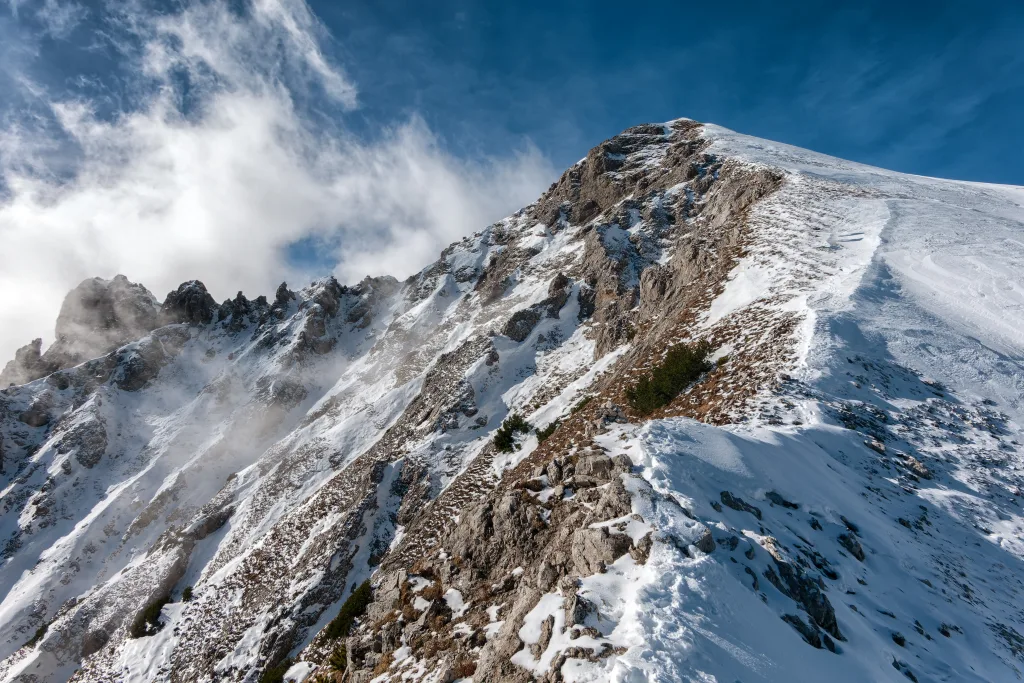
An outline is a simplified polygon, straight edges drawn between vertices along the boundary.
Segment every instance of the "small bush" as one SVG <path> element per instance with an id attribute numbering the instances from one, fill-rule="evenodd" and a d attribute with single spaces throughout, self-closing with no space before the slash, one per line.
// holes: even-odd
<path id="1" fill-rule="evenodd" d="M 45 635 L 48 629 L 48 623 L 45 623 L 39 627 L 38 627 L 31 639 L 26 643 L 26 647 L 32 647 L 40 641 Z"/>
<path id="2" fill-rule="evenodd" d="M 293 663 L 292 659 L 288 658 L 273 666 L 266 668 L 260 677 L 259 683 L 283 683 L 285 674 Z"/>
<path id="3" fill-rule="evenodd" d="M 513 413 L 507 417 L 502 426 L 514 432 L 528 433 L 532 428 L 530 424 L 521 416 L 517 413 Z"/>
<path id="4" fill-rule="evenodd" d="M 467 657 L 461 657 L 456 660 L 453 675 L 457 678 L 468 678 L 473 676 L 476 672 L 477 667 L 475 662 Z"/>
<path id="5" fill-rule="evenodd" d="M 572 413 L 576 413 L 580 411 L 584 408 L 590 403 L 594 396 L 586 396 L 574 405 L 571 411 Z"/>
<path id="6" fill-rule="evenodd" d="M 702 374 L 712 368 L 707 359 L 711 351 L 710 346 L 705 340 L 691 344 L 680 344 L 669 349 L 661 363 L 654 367 L 650 376 L 642 378 L 634 387 L 627 390 L 626 394 L 631 407 L 643 416 L 668 404 Z"/>
<path id="7" fill-rule="evenodd" d="M 137 638 L 155 634 L 161 629 L 160 617 L 162 608 L 166 605 L 172 602 L 168 594 L 153 601 L 135 617 L 130 629 L 130 637 Z"/>
<path id="8" fill-rule="evenodd" d="M 432 602 L 441 598 L 443 594 L 441 582 L 435 579 L 432 583 L 421 590 L 419 594 L 423 599 Z"/>
<path id="9" fill-rule="evenodd" d="M 372 675 L 376 677 L 387 672 L 390 668 L 394 661 L 394 657 L 391 651 L 383 654 L 380 660 L 373 670 Z"/>
<path id="10" fill-rule="evenodd" d="M 542 429 L 537 429 L 536 432 L 538 438 L 538 442 L 542 443 L 556 431 L 560 423 L 558 419 L 551 423 Z"/>
<path id="11" fill-rule="evenodd" d="M 335 639 L 347 637 L 355 620 L 364 614 L 373 596 L 372 588 L 368 579 L 354 590 L 343 604 L 339 613 L 328 625 L 325 630 L 325 634 L 328 638 Z"/>
<path id="12" fill-rule="evenodd" d="M 346 646 L 343 644 L 333 650 L 328 660 L 328 665 L 337 672 L 344 672 L 347 668 L 347 651 Z"/>
<path id="13" fill-rule="evenodd" d="M 182 602 L 188 602 L 192 600 L 193 594 L 193 590 L 192 586 L 187 586 L 183 589 L 182 596 Z"/>
<path id="14" fill-rule="evenodd" d="M 517 413 L 513 413 L 503 421 L 502 425 L 496 431 L 494 439 L 494 446 L 501 452 L 511 452 L 516 449 L 515 436 L 516 433 L 529 433 L 532 429 L 529 423 Z"/>

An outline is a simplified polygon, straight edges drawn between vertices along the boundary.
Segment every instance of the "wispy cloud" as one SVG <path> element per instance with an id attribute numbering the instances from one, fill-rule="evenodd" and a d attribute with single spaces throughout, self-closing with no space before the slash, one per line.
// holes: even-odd
<path id="1" fill-rule="evenodd" d="M 343 113 L 358 106 L 357 87 L 324 52 L 325 31 L 302 0 L 256 0 L 239 12 L 223 3 L 194 2 L 172 15 L 153 12 L 142 3 L 121 4 L 102 15 L 109 45 L 136 80 L 125 85 L 135 103 L 112 115 L 84 92 L 57 92 L 24 74 L 13 75 L 32 105 L 5 119 L 0 135 L 0 245 L 0 357 L 10 357 L 15 347 L 35 336 L 48 337 L 63 295 L 85 277 L 124 274 L 149 286 L 159 297 L 185 279 L 200 278 L 221 299 L 239 290 L 267 294 L 281 279 L 302 280 L 312 275 L 285 257 L 287 245 L 311 237 L 335 250 L 328 259 L 345 280 L 378 273 L 406 275 L 431 260 L 445 243 L 481 227 L 533 199 L 553 177 L 554 171 L 543 156 L 529 146 L 500 159 L 465 160 L 451 155 L 418 117 L 382 129 L 369 141 L 346 130 Z"/>

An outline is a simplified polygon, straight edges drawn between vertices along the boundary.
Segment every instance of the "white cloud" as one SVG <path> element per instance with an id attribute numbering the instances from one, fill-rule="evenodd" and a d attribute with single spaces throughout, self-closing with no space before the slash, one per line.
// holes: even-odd
<path id="1" fill-rule="evenodd" d="M 71 0 L 40 0 L 36 2 L 29 0 L 7 0 L 12 15 L 16 18 L 22 13 L 22 5 L 26 6 L 30 13 L 43 27 L 45 33 L 56 39 L 66 38 L 81 22 L 88 14 L 88 10 L 80 4 Z"/>
<path id="2" fill-rule="evenodd" d="M 245 17 L 227 10 L 226 3 L 196 3 L 174 16 L 147 13 L 138 4 L 118 11 L 116 22 L 137 43 L 120 46 L 125 58 L 139 60 L 141 104 L 115 118 L 100 116 L 91 101 L 28 93 L 52 115 L 47 126 L 11 120 L 0 134 L 0 170 L 7 193 L 0 206 L 0 360 L 35 336 L 49 337 L 63 296 L 83 278 L 121 273 L 145 284 L 159 297 L 187 278 L 200 278 L 219 300 L 241 289 L 252 295 L 268 293 L 284 278 L 296 284 L 312 275 L 288 269 L 282 248 L 301 237 L 322 237 L 326 243 L 340 244 L 338 275 L 348 281 L 369 274 L 407 275 L 432 260 L 443 246 L 534 199 L 553 177 L 553 169 L 536 150 L 527 149 L 503 159 L 462 160 L 447 153 L 422 121 L 414 118 L 367 141 L 353 136 L 333 119 L 311 118 L 302 102 L 313 96 L 340 111 L 357 106 L 356 87 L 322 52 L 323 29 L 304 3 L 294 0 L 256 0 Z"/>

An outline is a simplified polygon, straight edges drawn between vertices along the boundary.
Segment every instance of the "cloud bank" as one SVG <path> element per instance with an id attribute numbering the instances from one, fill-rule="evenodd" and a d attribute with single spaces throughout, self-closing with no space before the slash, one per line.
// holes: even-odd
<path id="1" fill-rule="evenodd" d="M 288 246 L 298 241 L 318 246 L 317 263 L 331 263 L 340 280 L 353 281 L 367 274 L 407 275 L 431 261 L 445 244 L 480 228 L 534 199 L 556 175 L 549 162 L 529 145 L 500 159 L 467 159 L 453 156 L 418 117 L 359 136 L 345 126 L 346 113 L 358 109 L 357 86 L 323 51 L 330 38 L 305 3 L 298 0 L 255 0 L 240 11 L 219 2 L 194 2 L 169 15 L 139 2 L 89 10 L 91 21 L 102 21 L 103 50 L 115 55 L 123 73 L 120 94 L 130 103 L 110 112 L 109 97 L 94 98 L 95 88 L 56 91 L 27 72 L 5 74 L 29 107 L 7 107 L 0 142 L 0 360 L 12 357 L 14 349 L 37 335 L 49 340 L 62 297 L 83 278 L 123 273 L 161 296 L 185 279 L 201 278 L 218 300 L 243 290 L 252 295 L 271 292 L 282 279 L 298 284 L 324 272 L 287 258 Z M 47 34 L 77 35 L 70 23 L 82 11 L 48 0 L 35 8 Z M 32 9 L 23 2 L 16 7 L 20 16 Z"/>

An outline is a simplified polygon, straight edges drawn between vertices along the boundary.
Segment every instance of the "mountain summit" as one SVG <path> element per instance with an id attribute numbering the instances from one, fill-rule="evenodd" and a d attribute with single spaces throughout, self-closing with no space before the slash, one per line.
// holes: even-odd
<path id="1" fill-rule="evenodd" d="M 242 293 L 218 306 L 200 282 L 187 282 L 161 302 L 125 278 L 86 281 L 68 297 L 50 350 L 35 341 L 5 368 L 0 396 L 0 656 L 3 681 L 424 681 L 1016 681 L 1024 668 L 1022 370 L 1024 344 L 1024 189 L 915 177 L 871 168 L 682 119 L 631 128 L 591 150 L 532 205 L 446 248 L 434 263 L 404 282 L 381 276 L 346 287 L 331 278 L 249 301 Z"/>

